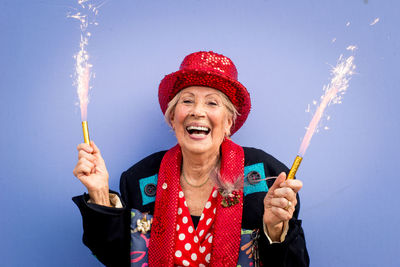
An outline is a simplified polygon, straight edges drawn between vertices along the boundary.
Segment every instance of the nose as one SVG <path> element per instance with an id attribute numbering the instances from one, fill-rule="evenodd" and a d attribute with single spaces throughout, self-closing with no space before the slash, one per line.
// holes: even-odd
<path id="1" fill-rule="evenodd" d="M 203 117 L 205 116 L 205 112 L 204 105 L 202 103 L 196 102 L 194 106 L 193 107 L 192 111 L 191 116 L 198 117 Z"/>

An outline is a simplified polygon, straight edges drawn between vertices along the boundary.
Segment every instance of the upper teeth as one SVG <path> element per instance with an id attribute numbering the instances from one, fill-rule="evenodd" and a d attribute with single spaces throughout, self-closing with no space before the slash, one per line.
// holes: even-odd
<path id="1" fill-rule="evenodd" d="M 206 127 L 198 126 L 190 126 L 186 128 L 188 129 L 186 130 L 192 130 L 203 131 L 207 131 L 210 130 Z"/>

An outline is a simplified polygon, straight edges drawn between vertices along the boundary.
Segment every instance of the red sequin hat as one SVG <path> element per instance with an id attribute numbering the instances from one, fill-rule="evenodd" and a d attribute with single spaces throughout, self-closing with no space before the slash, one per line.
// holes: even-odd
<path id="1" fill-rule="evenodd" d="M 180 67 L 179 71 L 166 75 L 159 85 L 159 101 L 162 112 L 165 114 L 168 104 L 177 93 L 183 89 L 192 86 L 207 86 L 219 90 L 225 94 L 235 106 L 239 114 L 231 130 L 231 135 L 237 131 L 243 124 L 247 118 L 251 108 L 251 103 L 250 96 L 246 88 L 237 80 L 238 74 L 237 70 L 234 64 L 229 58 L 211 51 L 209 52 L 201 51 L 187 55 L 184 59 Z"/>

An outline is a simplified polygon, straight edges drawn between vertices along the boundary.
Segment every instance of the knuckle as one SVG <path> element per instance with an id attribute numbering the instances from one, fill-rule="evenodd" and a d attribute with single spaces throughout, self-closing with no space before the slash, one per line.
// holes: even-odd
<path id="1" fill-rule="evenodd" d="M 83 157 L 85 154 L 86 153 L 82 150 L 79 150 L 78 155 L 79 158 Z"/>

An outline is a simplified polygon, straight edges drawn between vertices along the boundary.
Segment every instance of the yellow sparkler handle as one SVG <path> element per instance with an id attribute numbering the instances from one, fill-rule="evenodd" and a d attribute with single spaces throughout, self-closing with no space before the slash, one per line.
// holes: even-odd
<path id="1" fill-rule="evenodd" d="M 294 179 L 296 173 L 302 160 L 302 157 L 298 156 L 297 155 L 290 170 L 287 176 L 287 179 Z"/>
<path id="2" fill-rule="evenodd" d="M 88 125 L 87 121 L 82 121 L 82 126 L 83 132 L 84 142 L 89 145 L 90 145 L 90 141 L 89 134 Z"/>

